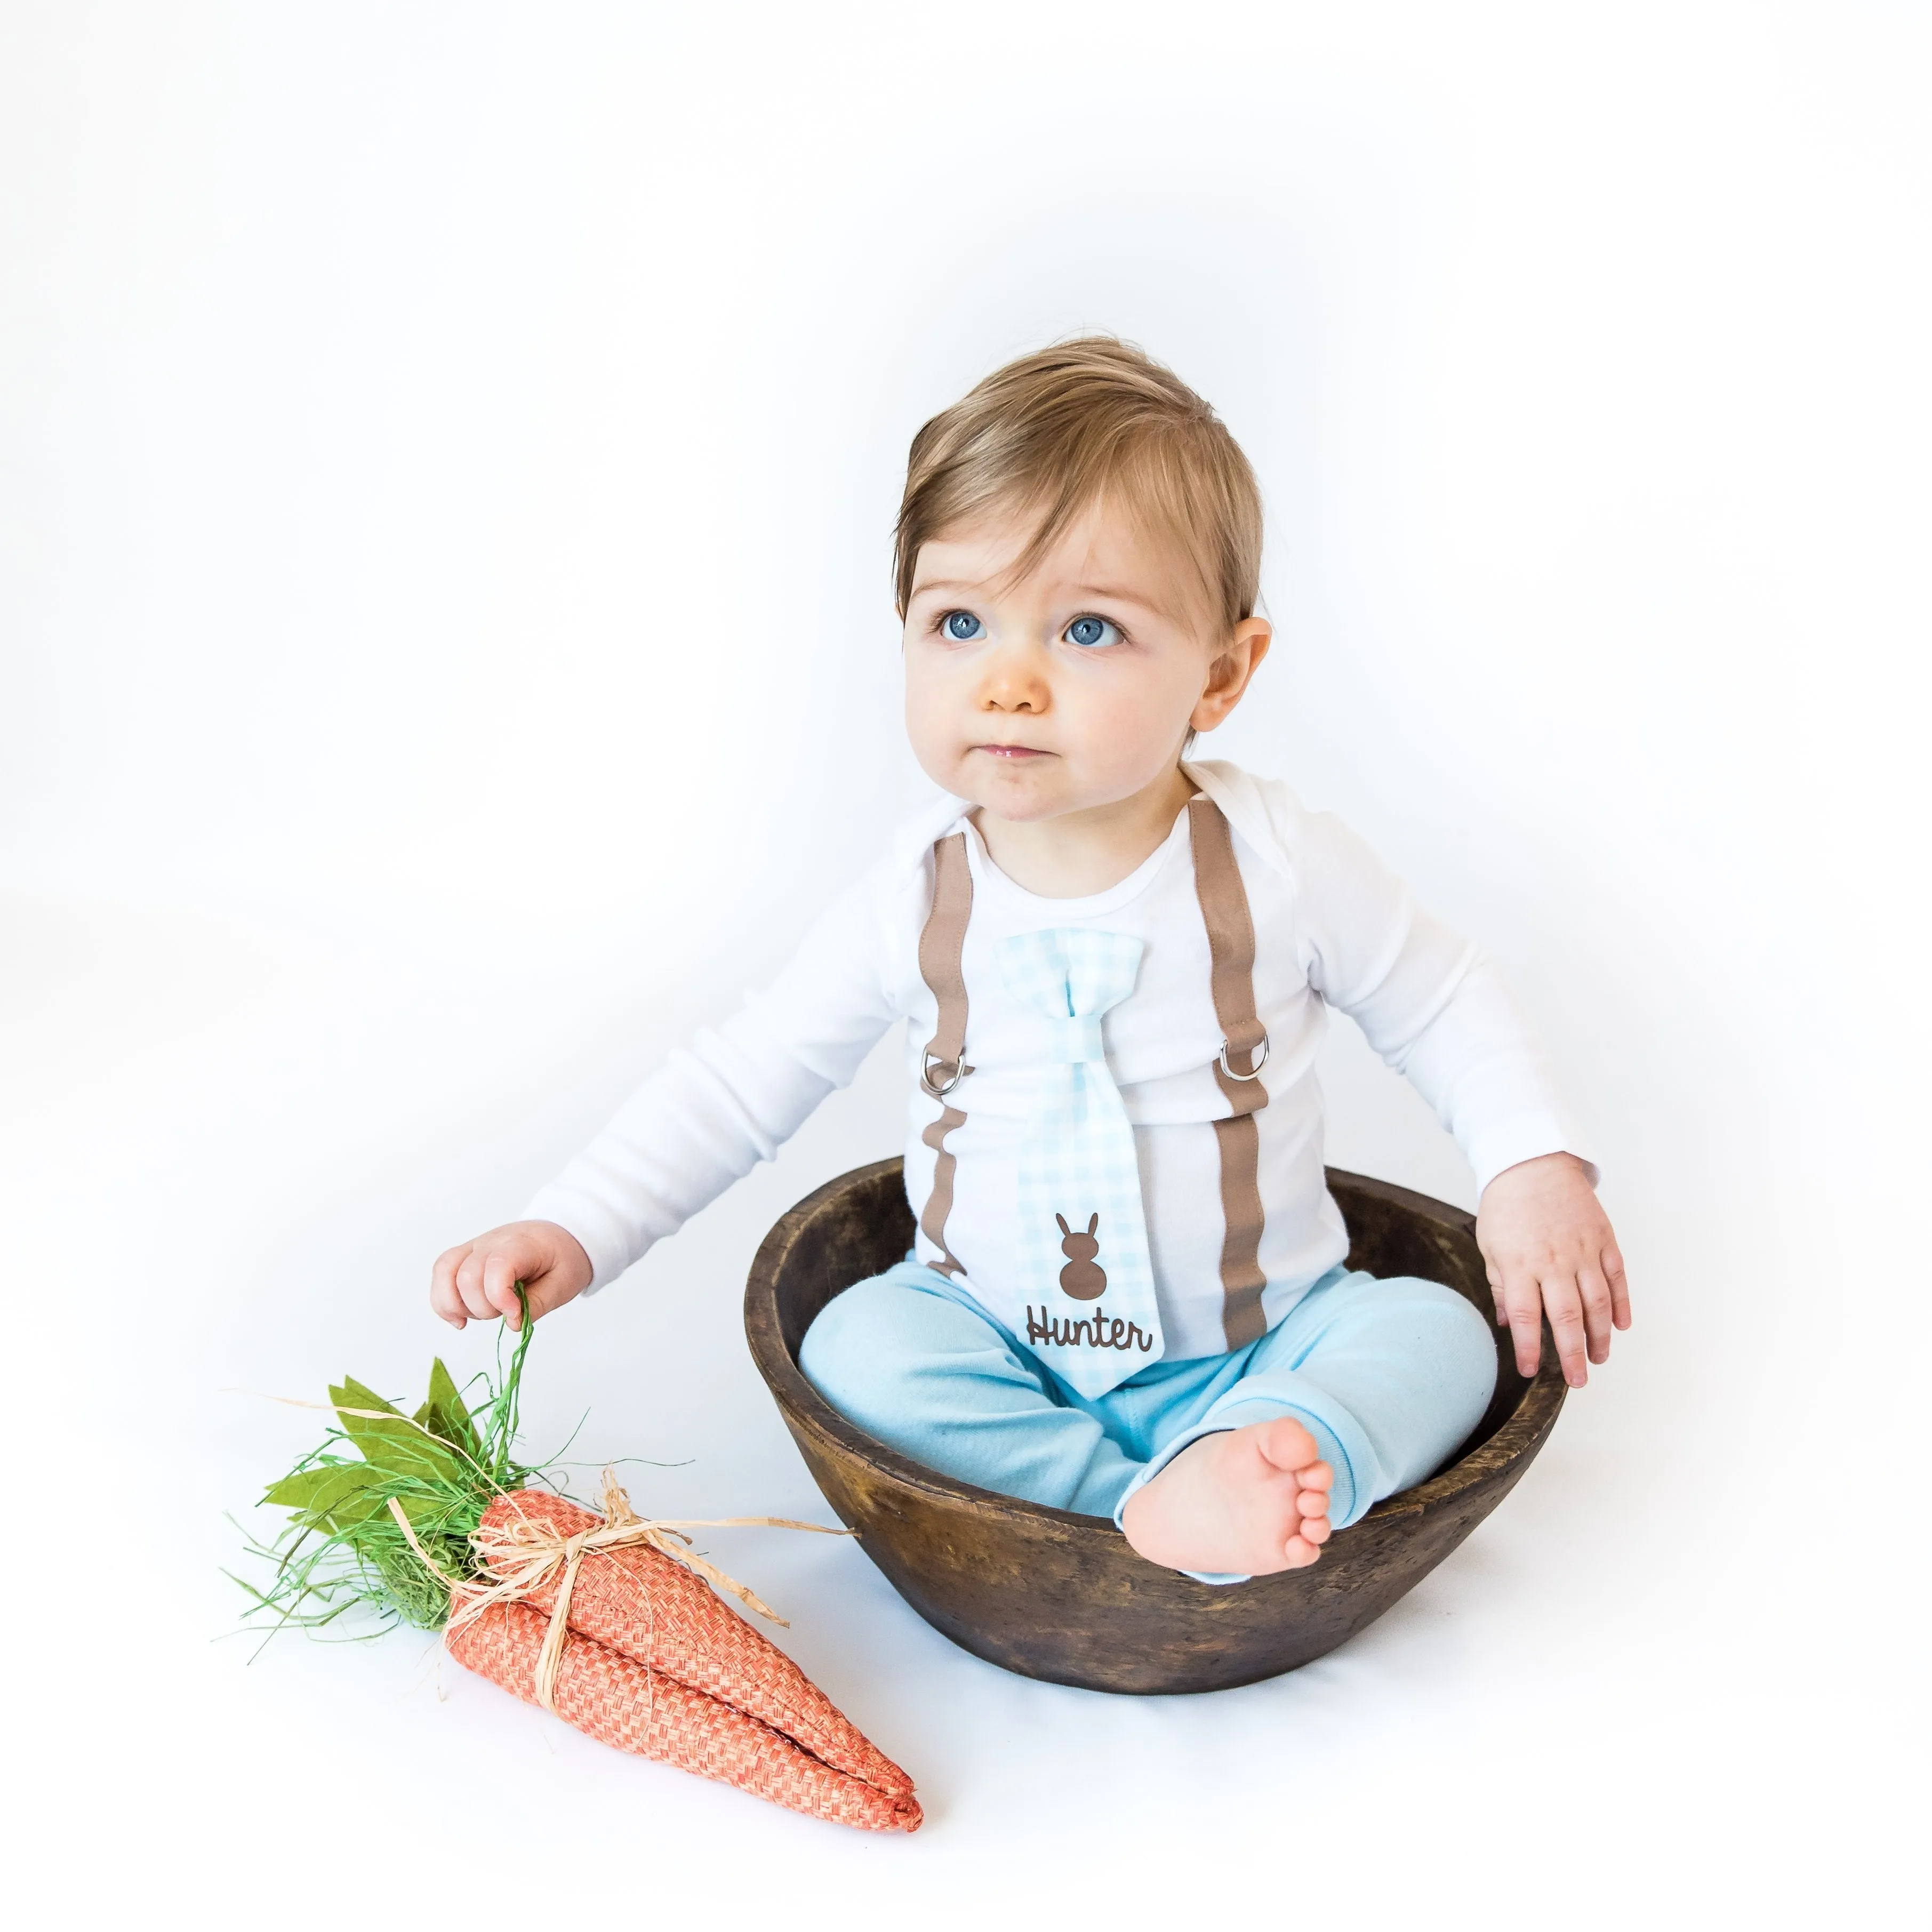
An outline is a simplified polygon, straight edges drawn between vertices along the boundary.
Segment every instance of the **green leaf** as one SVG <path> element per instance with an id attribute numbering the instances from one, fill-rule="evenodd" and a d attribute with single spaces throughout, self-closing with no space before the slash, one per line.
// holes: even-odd
<path id="1" fill-rule="evenodd" d="M 461 1483 L 466 1468 L 455 1451 L 433 1438 L 371 1390 L 353 1378 L 345 1377 L 343 1384 L 330 1389 L 330 1396 L 346 1433 L 370 1464 L 388 1475 L 431 1482 Z"/>
<path id="2" fill-rule="evenodd" d="M 381 1472 L 367 1463 L 322 1466 L 286 1477 L 271 1487 L 262 1498 L 263 1502 L 306 1511 L 326 1511 L 352 1492 L 382 1480 Z"/>
<path id="3" fill-rule="evenodd" d="M 387 1503 L 381 1496 L 365 1491 L 352 1493 L 350 1497 L 334 1504 L 326 1514 L 306 1519 L 307 1522 L 335 1534 L 351 1532 L 358 1525 L 376 1519 L 386 1514 Z"/>
<path id="4" fill-rule="evenodd" d="M 274 1485 L 264 1496 L 263 1502 L 301 1512 L 304 1526 L 320 1526 L 337 1532 L 380 1511 L 384 1506 L 381 1499 L 367 1492 L 386 1480 L 382 1471 L 366 1462 L 322 1466 L 292 1474 Z"/>
<path id="5" fill-rule="evenodd" d="M 428 1398 L 413 1418 L 440 1437 L 459 1448 L 472 1458 L 481 1458 L 481 1447 L 460 1395 L 444 1363 L 440 1358 L 433 1360 Z"/>

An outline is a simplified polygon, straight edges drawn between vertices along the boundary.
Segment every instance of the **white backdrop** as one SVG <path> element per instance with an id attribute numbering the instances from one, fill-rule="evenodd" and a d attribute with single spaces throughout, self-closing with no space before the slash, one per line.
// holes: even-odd
<path id="1" fill-rule="evenodd" d="M 1446 1925 L 1560 1913 L 1570 1923 L 1908 1921 L 1904 1844 L 1923 1712 L 1916 1547 L 1922 1538 L 1928 340 L 1925 16 L 1910 7 L 0 5 L 1 1106 L 17 1492 L 28 1505 L 8 1607 L 35 1923 L 88 1923 L 137 1906 L 220 1927 L 580 1911 L 1024 1926 L 1142 1906 Z M 714 1551 L 792 1618 L 783 1640 L 919 1782 L 929 1822 L 910 1840 L 874 1840 L 621 1757 L 514 1706 L 410 1634 L 358 1648 L 280 1640 L 251 1665 L 231 1626 L 238 1512 L 316 1432 L 239 1389 L 314 1396 L 345 1368 L 399 1395 L 488 1359 L 429 1316 L 428 1264 L 442 1245 L 508 1216 L 685 1030 L 772 971 L 891 816 L 921 794 L 899 728 L 886 569 L 904 446 L 920 422 L 1010 354 L 1105 327 L 1173 364 L 1222 410 L 1262 477 L 1270 513 L 1267 607 L 1281 640 L 1250 703 L 1206 751 L 1288 777 L 1510 972 L 1605 1170 L 1638 1324 L 1508 1504 L 1400 1608 L 1343 1651 L 1289 1678 L 1210 1699 L 1115 1700 L 1010 1678 L 954 1650 L 897 1600 L 854 1546 L 721 1532 Z M 744 1268 L 790 1202 L 896 1142 L 896 1096 L 876 1056 L 772 1167 L 713 1207 L 620 1287 L 546 1324 L 532 1358 L 531 1439 L 632 1456 L 640 1506 L 669 1514 L 824 1508 L 745 1354 Z M 1452 1147 L 1343 1024 L 1327 1066 L 1337 1162 L 1467 1200 Z"/>

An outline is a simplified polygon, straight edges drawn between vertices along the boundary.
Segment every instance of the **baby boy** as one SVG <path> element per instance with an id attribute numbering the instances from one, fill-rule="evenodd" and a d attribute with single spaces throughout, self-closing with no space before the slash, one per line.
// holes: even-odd
<path id="1" fill-rule="evenodd" d="M 516 1315 L 520 1280 L 537 1316 L 609 1282 L 784 1140 L 902 1018 L 909 1111 L 904 1174 L 917 1237 L 904 1261 L 836 1297 L 804 1337 L 800 1366 L 828 1400 L 873 1437 L 935 1470 L 998 1492 L 1113 1520 L 1142 1557 L 1214 1582 L 1314 1564 L 1331 1532 L 1432 1473 L 1470 1434 L 1492 1394 L 1496 1352 L 1483 1319 L 1446 1286 L 1348 1270 L 1344 1224 L 1325 1185 L 1316 1050 L 1332 1004 L 1431 1101 L 1477 1171 L 1479 1244 L 1522 1372 L 1538 1368 L 1546 1312 L 1567 1380 L 1580 1386 L 1630 1316 L 1616 1242 L 1508 993 L 1480 952 L 1426 916 L 1360 839 L 1275 782 L 1186 754 L 1239 704 L 1271 642 L 1257 607 L 1263 518 L 1252 471 L 1214 412 L 1167 370 L 1111 338 L 1064 343 L 998 370 L 914 438 L 896 538 L 908 733 L 918 761 L 945 794 L 821 920 L 771 988 L 669 1060 L 518 1221 L 448 1251 L 434 1264 L 431 1303 L 452 1323 Z"/>

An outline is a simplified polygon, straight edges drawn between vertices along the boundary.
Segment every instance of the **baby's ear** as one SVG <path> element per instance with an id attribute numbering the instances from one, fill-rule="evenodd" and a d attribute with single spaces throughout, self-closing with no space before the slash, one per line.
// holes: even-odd
<path id="1" fill-rule="evenodd" d="M 1090 1238 L 1096 1234 L 1099 1219 L 1098 1214 L 1096 1211 L 1090 1216 L 1088 1234 Z"/>
<path id="2" fill-rule="evenodd" d="M 1070 1235 L 1071 1230 L 1063 1216 L 1057 1213 L 1054 1218 L 1064 1236 Z"/>

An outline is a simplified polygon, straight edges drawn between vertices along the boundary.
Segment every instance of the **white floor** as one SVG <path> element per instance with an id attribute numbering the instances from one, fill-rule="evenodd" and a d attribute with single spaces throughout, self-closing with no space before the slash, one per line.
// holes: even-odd
<path id="1" fill-rule="evenodd" d="M 4 1118 L 6 1172 L 26 1180 L 13 1213 L 14 1480 L 33 1534 L 16 1554 L 10 1760 L 58 1882 L 34 1924 L 102 1922 L 119 1909 L 202 1924 L 334 1924 L 345 1915 L 632 1923 L 701 1914 L 725 1924 L 1048 1922 L 1143 1910 L 1475 1924 L 1553 1914 L 1568 1924 L 1896 1923 L 1916 1802 L 1906 1768 L 1908 1604 L 1890 1603 L 1888 1543 L 1918 1529 L 1878 1505 L 1869 1472 L 1839 1474 L 1837 1430 L 1726 1350 L 1684 1271 L 1642 1254 L 1641 1326 L 1497 1516 L 1382 1622 L 1333 1657 L 1277 1682 L 1196 1700 L 1120 1700 L 1022 1681 L 965 1656 L 917 1620 L 850 1544 L 761 1532 L 717 1532 L 710 1547 L 792 1619 L 778 1640 L 917 1781 L 928 1822 L 908 1840 L 851 1834 L 600 1748 L 467 1676 L 412 1633 L 360 1646 L 232 1638 L 236 1512 L 316 1434 L 316 1418 L 242 1391 L 314 1397 L 345 1369 L 400 1396 L 418 1390 L 433 1352 L 474 1369 L 488 1340 L 440 1330 L 423 1303 L 427 1261 L 444 1239 L 507 1213 L 620 1069 L 548 1080 L 601 1026 L 620 1028 L 622 944 L 570 980 L 447 968 L 482 935 L 382 915 L 155 913 L 51 899 L 10 902 L 5 1006 L 49 1016 L 16 1047 Z M 555 1443 L 588 1411 L 574 1454 L 656 1460 L 628 1473 L 638 1504 L 659 1514 L 822 1514 L 824 1508 L 749 1364 L 737 1324 L 744 1268 L 764 1228 L 809 1186 L 890 1146 L 891 1098 L 878 1061 L 786 1151 L 609 1294 L 540 1330 L 530 1365 L 530 1441 Z M 1400 1110 L 1370 1134 L 1367 1078 L 1345 1048 L 1334 1059 L 1340 1157 L 1448 1186 L 1455 1176 Z"/>

